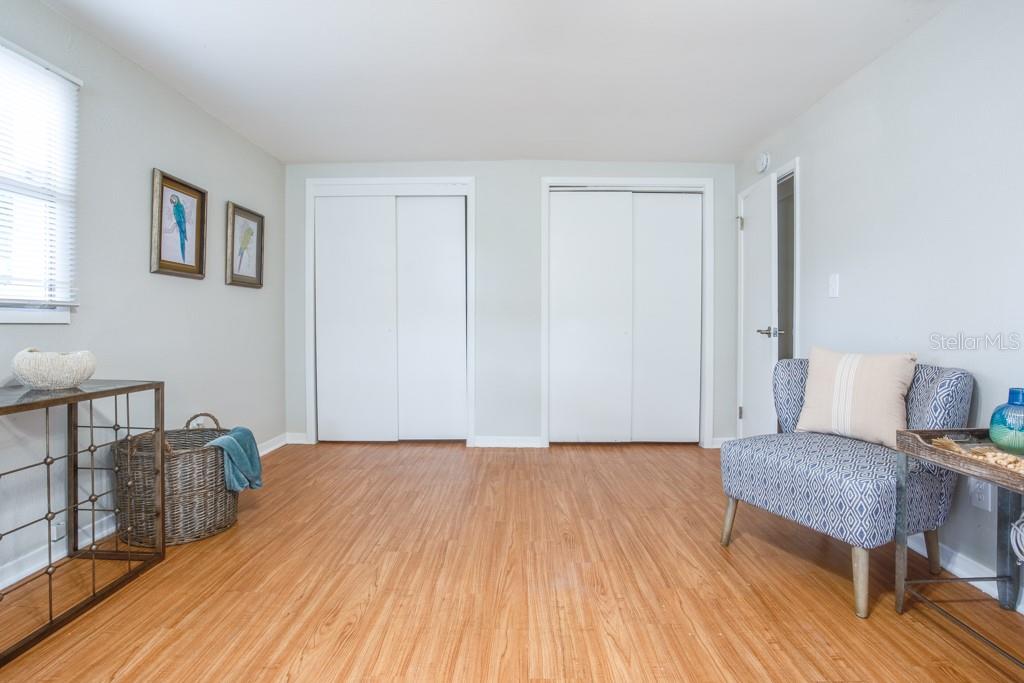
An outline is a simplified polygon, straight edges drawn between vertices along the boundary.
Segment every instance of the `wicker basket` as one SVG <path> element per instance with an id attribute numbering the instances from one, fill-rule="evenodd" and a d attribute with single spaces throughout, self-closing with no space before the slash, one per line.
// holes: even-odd
<path id="1" fill-rule="evenodd" d="M 189 418 L 183 429 L 165 431 L 164 458 L 164 528 L 166 545 L 176 545 L 203 539 L 228 529 L 236 523 L 238 493 L 226 489 L 223 452 L 218 447 L 205 447 L 209 441 L 228 432 L 220 427 L 219 421 L 210 413 L 200 413 Z M 121 512 L 118 518 L 118 532 L 121 539 L 134 545 L 152 548 L 155 544 L 155 527 L 153 511 L 155 502 L 153 432 L 117 441 L 112 445 L 116 470 L 116 490 L 117 506 Z M 201 417 L 210 417 L 217 428 L 191 428 L 192 422 Z"/>

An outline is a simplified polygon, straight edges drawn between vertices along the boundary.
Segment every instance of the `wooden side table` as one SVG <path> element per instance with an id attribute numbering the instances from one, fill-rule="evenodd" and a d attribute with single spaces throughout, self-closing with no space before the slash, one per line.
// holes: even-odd
<path id="1" fill-rule="evenodd" d="M 896 547 L 895 608 L 900 614 L 904 611 L 906 595 L 917 598 L 1023 669 L 1024 660 L 1003 649 L 981 633 L 915 590 L 913 586 L 932 583 L 967 582 L 997 582 L 999 604 L 1003 609 L 1015 610 L 1021 586 L 1021 570 L 1010 544 L 1010 526 L 1021 517 L 1024 488 L 1024 475 L 988 462 L 933 446 L 931 440 L 941 437 L 949 437 L 968 450 L 975 447 L 992 445 L 986 429 L 965 429 L 961 430 L 906 430 L 897 432 L 897 498 L 895 539 Z M 907 579 L 907 532 L 908 514 L 906 488 L 910 457 L 934 465 L 995 484 L 998 492 L 997 515 L 997 575 L 990 577 Z"/>
<path id="2" fill-rule="evenodd" d="M 46 431 L 45 443 L 33 460 L 13 469 L 0 470 L 0 479 L 21 477 L 30 472 L 42 481 L 34 496 L 33 512 L 14 528 L 0 528 L 0 544 L 9 543 L 19 533 L 42 532 L 45 548 L 42 565 L 10 586 L 0 586 L 0 667 L 164 559 L 163 504 L 164 383 L 159 381 L 91 380 L 71 390 L 33 391 L 20 386 L 0 388 L 0 416 L 42 410 Z M 121 538 L 122 514 L 116 503 L 111 501 L 114 490 L 103 490 L 98 483 L 115 472 L 116 465 L 100 462 L 99 455 L 119 439 L 153 433 L 156 498 L 148 510 L 157 529 L 153 546 L 138 547 Z M 59 450 L 50 438 L 51 409 L 58 409 L 66 419 L 66 447 Z M 138 425 L 139 408 L 132 417 L 132 399 L 144 391 L 152 401 L 152 422 Z M 105 418 L 95 413 L 94 400 L 111 399 L 114 411 Z M 63 520 L 66 525 L 66 539 L 60 549 L 53 542 L 53 528 Z M 97 532 L 103 518 L 113 521 L 102 536 Z M 80 544 L 80 536 L 89 539 Z"/>

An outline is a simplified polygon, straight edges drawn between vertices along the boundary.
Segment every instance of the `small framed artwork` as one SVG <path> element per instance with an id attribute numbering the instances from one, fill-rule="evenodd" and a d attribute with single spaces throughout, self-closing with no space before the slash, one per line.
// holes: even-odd
<path id="1" fill-rule="evenodd" d="M 226 252 L 226 284 L 233 285 L 261 288 L 263 284 L 264 228 L 264 216 L 228 201 L 227 208 Z"/>
<path id="2" fill-rule="evenodd" d="M 151 242 L 151 272 L 201 279 L 205 276 L 205 254 L 206 232 L 207 191 L 154 168 L 153 179 Z"/>

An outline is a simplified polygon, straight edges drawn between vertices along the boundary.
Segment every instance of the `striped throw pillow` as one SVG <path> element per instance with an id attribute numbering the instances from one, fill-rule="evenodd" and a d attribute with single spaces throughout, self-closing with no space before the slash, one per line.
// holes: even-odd
<path id="1" fill-rule="evenodd" d="M 811 348 L 804 402 L 796 430 L 840 435 L 896 448 L 896 431 L 907 427 L 906 394 L 913 379 L 916 363 L 916 354 L 871 354 L 841 353 L 819 348 Z"/>

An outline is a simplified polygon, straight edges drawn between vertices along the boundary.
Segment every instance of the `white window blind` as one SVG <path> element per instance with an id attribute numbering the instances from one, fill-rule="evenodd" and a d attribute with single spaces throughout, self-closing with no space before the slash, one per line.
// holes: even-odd
<path id="1" fill-rule="evenodd" d="M 76 305 L 75 274 L 75 194 L 76 176 L 78 85 L 11 49 L 0 44 L 0 309 L 69 307 Z"/>

